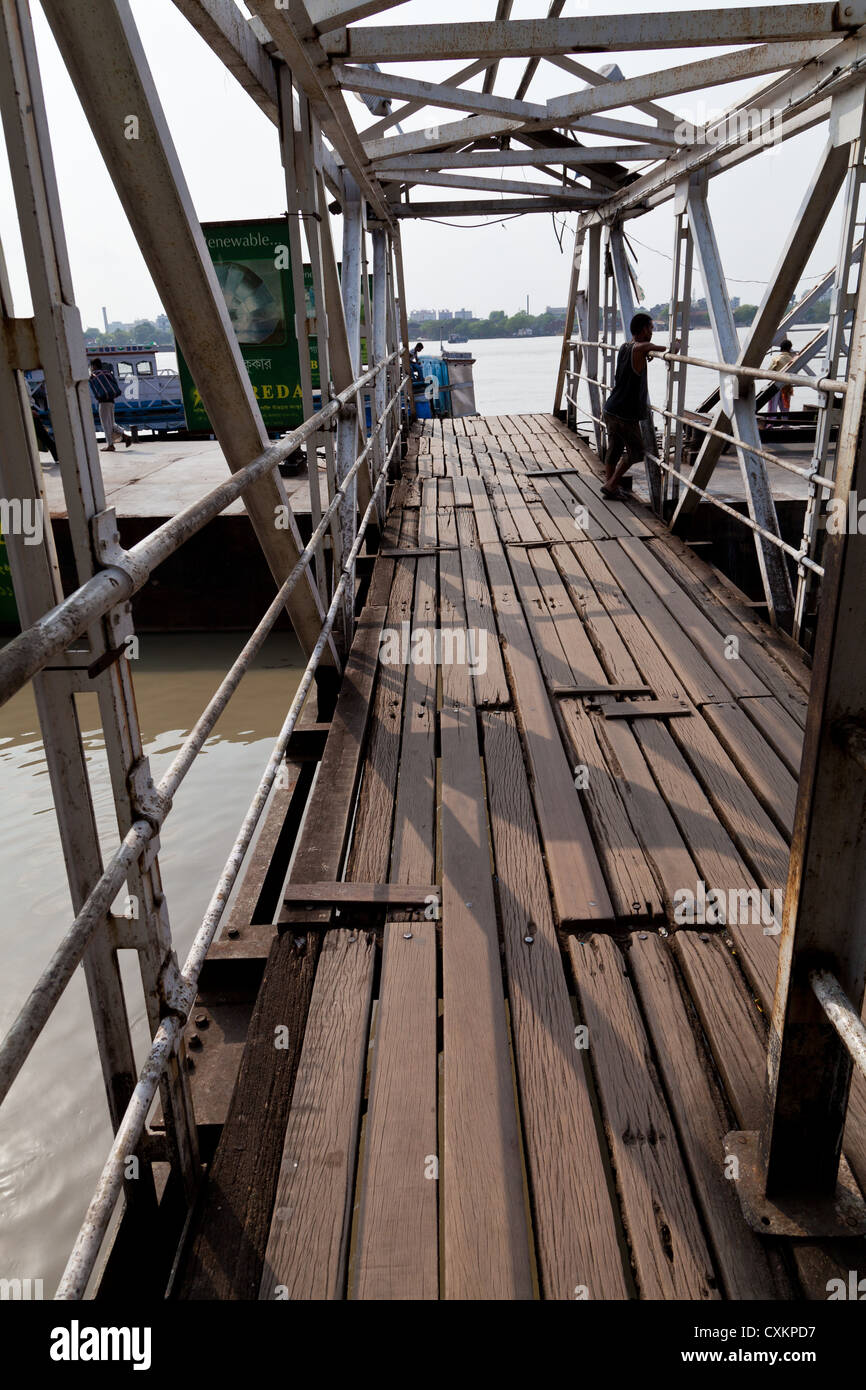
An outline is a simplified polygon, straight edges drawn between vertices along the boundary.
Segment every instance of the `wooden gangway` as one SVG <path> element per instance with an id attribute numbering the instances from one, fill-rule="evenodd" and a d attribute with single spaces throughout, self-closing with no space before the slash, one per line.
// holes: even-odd
<path id="1" fill-rule="evenodd" d="M 692 1299 L 827 1298 L 827 1281 L 863 1264 L 863 1242 L 765 1241 L 745 1224 L 722 1145 L 727 1130 L 759 1128 L 765 1104 L 767 1023 L 775 981 L 778 936 L 773 921 L 677 922 L 683 890 L 784 890 L 810 674 L 793 644 L 759 620 L 740 593 L 640 505 L 603 499 L 594 455 L 551 415 L 415 423 L 293 859 L 278 926 L 240 927 L 269 868 L 266 852 L 253 860 L 230 933 L 213 947 L 214 960 L 241 960 L 254 938 L 265 963 L 236 1077 L 175 1294 L 183 1298 L 398 1299 Z M 388 634 L 478 632 L 474 665 L 415 647 L 413 660 L 385 659 Z M 861 1182 L 866 1178 L 866 1084 L 855 1072 L 845 1151 Z"/>

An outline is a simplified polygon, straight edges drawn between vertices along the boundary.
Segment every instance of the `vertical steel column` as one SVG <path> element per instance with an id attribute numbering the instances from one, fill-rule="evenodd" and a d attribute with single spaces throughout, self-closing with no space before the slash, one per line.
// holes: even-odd
<path id="1" fill-rule="evenodd" d="M 837 260 L 837 271 L 832 290 L 826 354 L 826 376 L 839 379 L 845 353 L 845 330 L 851 322 L 863 273 L 862 255 L 855 255 L 855 244 L 859 244 L 863 225 L 863 195 L 866 166 L 864 162 L 864 88 L 860 86 L 836 99 L 831 112 L 830 132 L 832 142 L 839 143 L 853 135 L 853 123 L 860 117 L 857 138 L 851 138 L 845 189 L 845 199 Z M 825 394 L 819 396 L 819 409 L 812 467 L 827 476 L 832 429 L 839 422 L 841 410 L 837 397 Z M 817 523 L 824 494 L 811 482 L 804 526 L 802 549 L 809 558 L 816 558 L 819 538 Z M 800 564 L 795 602 L 793 636 L 800 641 L 810 595 L 815 581 L 814 572 Z M 835 468 L 835 458 L 829 466 Z"/>
<path id="2" fill-rule="evenodd" d="M 386 265 L 387 259 L 386 233 L 380 225 L 372 231 L 373 257 L 373 328 L 371 361 L 381 365 L 386 357 L 387 331 L 386 305 L 387 285 Z M 381 419 L 387 402 L 388 380 L 386 370 L 382 366 L 376 375 L 374 389 L 374 402 L 375 420 Z M 385 425 L 376 425 L 374 420 L 375 445 L 374 453 L 377 473 L 384 464 L 387 448 L 387 434 Z"/>
<path id="3" fill-rule="evenodd" d="M 268 446 L 269 441 L 139 37 L 127 0 L 45 0 L 44 10 L 130 224 L 202 396 L 229 468 L 235 472 Z M 297 561 L 303 548 L 286 491 L 276 468 L 245 492 L 244 504 L 276 582 L 282 583 Z M 295 631 L 306 653 L 314 649 L 324 617 L 320 596 L 308 571 L 294 590 L 287 607 Z M 276 525 L 277 508 L 289 519 L 286 527 Z M 336 658 L 330 643 L 325 656 L 330 665 Z"/>
<path id="4" fill-rule="evenodd" d="M 610 253 L 620 308 L 621 329 L 627 341 L 630 336 L 630 324 L 636 310 L 622 227 L 616 226 L 610 229 Z M 644 461 L 647 483 L 654 511 L 661 513 L 661 471 L 654 461 L 657 446 L 653 422 L 651 414 L 640 422 L 645 452 Z"/>
<path id="5" fill-rule="evenodd" d="M 863 1004 L 866 968 L 866 767 L 851 751 L 858 737 L 863 738 L 866 677 L 866 547 L 856 531 L 827 536 L 821 606 L 785 905 L 779 971 L 771 1022 L 768 1061 L 768 1112 L 759 1145 L 755 1135 L 730 1135 L 725 1143 L 730 1153 L 742 1153 L 748 1160 L 738 1188 L 749 1220 L 770 1234 L 792 1219 L 802 1227 L 798 1234 L 858 1234 L 851 1226 L 864 1212 L 844 1165 L 837 1180 L 852 1065 L 848 1050 L 820 1007 L 808 978 L 813 970 L 827 970 L 835 977 L 858 1015 Z M 866 495 L 866 442 L 864 436 L 866 389 L 866 279 L 861 280 L 852 334 L 848 382 L 837 450 L 836 499 L 846 507 L 850 494 Z"/>
<path id="6" fill-rule="evenodd" d="M 600 338 L 607 343 L 607 326 L 605 322 L 599 331 L 600 306 L 601 246 L 601 224 L 595 224 L 590 227 L 588 237 L 588 270 L 586 304 L 586 331 L 581 334 L 587 341 L 596 342 Z M 606 380 L 607 353 L 600 353 L 598 349 L 589 347 L 584 350 L 584 363 L 587 377 L 591 379 L 587 385 L 591 411 L 594 417 L 592 424 L 595 435 L 597 452 L 600 458 L 604 456 L 606 445 L 601 419 L 603 402 L 601 389 L 594 383 L 601 379 Z M 607 280 L 605 280 L 604 312 L 607 319 Z"/>
<path id="7" fill-rule="evenodd" d="M 773 275 L 738 355 L 738 365 L 759 368 L 776 335 L 796 286 L 805 268 L 835 198 L 844 181 L 847 165 L 847 148 L 831 141 L 823 152 L 784 244 Z M 715 435 L 706 435 L 689 474 L 689 480 L 702 488 L 706 487 L 723 449 L 723 442 Z M 672 530 L 683 530 L 686 519 L 700 504 L 699 493 L 684 487 L 671 521 Z M 731 424 L 724 401 L 713 413 L 712 427 L 730 434 Z"/>
<path id="8" fill-rule="evenodd" d="M 328 304 L 323 263 L 323 243 L 322 226 L 330 239 L 327 208 L 319 163 L 319 135 L 306 95 L 297 89 L 300 125 L 297 143 L 298 156 L 296 166 L 301 179 L 304 230 L 311 262 L 321 402 L 325 404 L 330 398 L 332 379 Z M 324 438 L 328 503 L 333 499 L 336 486 L 335 432 L 330 426 L 323 435 L 317 434 L 316 439 Z M 341 536 L 339 518 L 335 514 L 328 533 L 335 567 L 339 569 L 341 562 Z M 317 451 L 315 466 L 309 477 L 309 489 L 320 489 Z M 331 596 L 336 581 L 332 573 L 328 576 L 327 591 Z"/>
<path id="9" fill-rule="evenodd" d="M 295 130 L 293 92 L 290 74 L 284 63 L 278 65 L 279 128 L 282 163 L 284 168 L 287 199 L 288 231 L 295 318 L 295 331 L 297 339 L 304 419 L 313 415 L 312 369 L 309 346 L 310 338 L 310 325 L 307 317 L 303 251 L 301 235 L 301 219 L 307 210 L 304 205 L 306 191 L 302 161 L 298 159 L 296 145 L 300 133 Z M 316 530 L 321 520 L 322 511 L 318 469 L 318 445 L 322 435 L 314 434 L 304 447 L 307 470 L 312 530 Z M 314 562 L 317 586 L 324 605 L 329 601 L 323 541 L 317 548 Z"/>
<path id="10" fill-rule="evenodd" d="M 41 365 L 33 320 L 14 320 L 10 288 L 0 247 L 0 309 L 3 359 L 0 369 L 0 416 L 4 423 L 4 446 L 0 453 L 0 489 L 5 500 L 15 499 L 44 518 L 40 545 L 24 544 L 24 537 L 11 530 L 4 535 L 21 625 L 30 626 L 62 599 L 63 593 L 45 497 L 24 372 Z M 102 872 L 101 852 L 74 694 L 90 681 L 81 669 L 95 659 L 90 650 L 65 655 L 50 672 L 39 673 L 32 681 L 73 909 L 79 911 Z M 111 942 L 112 918 L 109 913 L 91 939 L 83 963 L 112 1128 L 116 1130 L 135 1085 L 136 1069 L 117 958 Z M 14 162 L 15 148 L 6 114 L 7 69 L 3 64 L 0 88 L 9 153 Z M 63 432 L 66 420 L 60 410 L 55 426 Z M 57 253 L 65 255 L 64 243 L 56 242 Z M 30 350 L 24 353 L 25 338 L 30 340 Z M 7 29 L 3 39 L 10 53 Z M 98 638 L 97 654 L 105 646 Z M 3 25 L 11 18 L 3 13 Z"/>
<path id="11" fill-rule="evenodd" d="M 680 340 L 680 354 L 687 355 L 690 326 L 693 256 L 693 245 L 686 208 L 688 183 L 676 189 L 674 247 L 669 323 L 670 341 Z M 665 473 L 663 480 L 663 503 L 669 500 L 676 504 L 679 493 L 679 480 L 677 476 L 681 467 L 684 426 L 681 419 L 685 406 L 687 367 L 685 363 L 673 363 L 670 368 L 667 379 L 666 410 L 679 417 L 673 421 L 668 414 L 664 418 L 664 438 L 662 456 L 677 472 L 673 474 Z"/>
<path id="12" fill-rule="evenodd" d="M 780 536 L 779 525 L 764 460 L 751 450 L 760 444 L 754 405 L 754 380 L 726 376 L 720 378 L 721 399 L 732 424 L 744 483 L 749 516 L 766 531 Z M 705 178 L 691 183 L 687 203 L 690 224 L 700 264 L 716 347 L 722 361 L 734 364 L 740 360 L 740 347 L 722 266 L 707 203 Z M 793 618 L 793 594 L 786 559 L 780 548 L 755 531 L 756 550 L 765 594 L 772 621 L 789 631 Z"/>
<path id="13" fill-rule="evenodd" d="M 54 425 L 79 585 L 105 563 L 124 564 L 113 512 L 107 511 L 93 425 L 86 353 L 72 287 L 30 17 L 25 0 L 5 0 L 1 7 L 4 43 L 0 44 L 0 100 L 35 315 L 36 337 Z M 127 639 L 132 635 L 129 604 L 121 604 L 88 632 L 88 654 L 69 663 L 54 707 L 44 702 L 46 754 L 55 771 L 56 806 L 75 908 L 79 908 L 102 869 L 86 771 L 72 700 L 75 689 L 97 692 L 120 834 L 125 835 L 134 819 L 158 817 L 148 763 L 143 753 L 129 671 Z M 92 1000 L 99 1034 L 108 1009 L 117 1016 L 110 1020 L 116 1049 L 124 1056 L 123 1091 L 128 1090 L 128 1028 L 113 951 L 125 947 L 137 950 L 151 1036 L 167 1008 L 173 1008 L 180 983 L 154 842 L 126 878 L 135 909 L 130 919 L 114 918 L 107 933 L 110 956 L 96 948 L 107 998 Z M 200 1177 L 196 1132 L 182 1056 L 175 1055 L 161 1085 L 169 1149 L 191 1201 Z M 90 862 L 85 877 L 77 861 L 81 848 Z"/>
<path id="14" fill-rule="evenodd" d="M 400 228 L 399 221 L 395 224 L 392 234 L 393 251 L 396 269 L 396 277 L 399 299 L 399 312 L 400 332 L 402 343 L 402 374 L 409 378 L 405 393 L 407 422 L 415 418 L 414 395 L 412 387 L 408 319 Z"/>
<path id="15" fill-rule="evenodd" d="M 358 186 L 351 174 L 343 170 L 343 235 L 341 285 L 342 298 L 353 378 L 360 374 L 360 335 L 362 291 L 362 243 L 364 235 L 364 211 Z M 357 455 L 359 431 L 359 406 L 356 400 L 341 410 L 337 424 L 337 485 L 341 486 Z M 356 475 L 339 510 L 342 534 L 342 554 L 347 557 L 354 543 L 356 529 L 358 488 Z M 344 615 L 346 651 L 351 644 L 353 631 L 355 578 L 354 565 L 345 589 Z M 369 470 L 365 471 L 369 485 Z"/>
<path id="16" fill-rule="evenodd" d="M 560 408 L 570 353 L 570 341 L 574 327 L 578 286 L 580 277 L 582 256 L 586 230 L 583 226 L 579 226 L 575 233 L 575 241 L 572 256 L 564 330 L 554 394 L 553 413 L 557 414 Z"/>

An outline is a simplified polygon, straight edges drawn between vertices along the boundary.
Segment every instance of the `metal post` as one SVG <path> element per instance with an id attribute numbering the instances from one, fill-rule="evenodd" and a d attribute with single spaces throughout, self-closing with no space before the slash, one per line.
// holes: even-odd
<path id="1" fill-rule="evenodd" d="M 566 373 L 566 368 L 569 357 L 569 347 L 575 321 L 576 302 L 581 266 L 583 247 L 586 233 L 584 227 L 580 226 L 576 231 L 573 251 L 563 338 L 554 394 L 553 413 L 557 414 L 560 408 Z"/>
<path id="2" fill-rule="evenodd" d="M 362 243 L 364 235 L 364 212 L 357 183 L 348 171 L 344 171 L 343 234 L 341 289 L 352 375 L 357 376 L 360 371 L 360 334 L 362 291 Z M 341 487 L 358 451 L 359 401 L 340 412 L 337 424 L 337 485 Z M 354 478 L 340 510 L 343 555 L 347 556 L 352 549 L 356 527 L 358 490 Z M 354 566 L 345 588 L 344 620 L 346 649 L 350 646 L 353 632 Z"/>
<path id="3" fill-rule="evenodd" d="M 131 226 L 204 402 L 230 469 L 234 472 L 267 447 L 268 438 L 215 274 L 127 0 L 47 0 L 43 7 Z M 291 570 L 303 548 L 282 480 L 276 472 L 262 479 L 245 495 L 245 505 L 275 579 L 280 583 Z M 314 649 L 325 611 L 309 574 L 293 593 L 288 615 L 305 652 Z M 275 526 L 277 507 L 288 520 L 288 527 Z M 128 113 L 134 113 L 135 127 L 127 124 Z M 138 138 L 126 138 L 132 128 Z"/>
<path id="4" fill-rule="evenodd" d="M 677 189 L 675 208 L 675 225 L 669 327 L 671 341 L 680 340 L 680 354 L 687 355 L 690 326 L 693 258 L 693 244 L 686 210 L 687 184 Z M 667 380 L 666 410 L 679 417 L 674 421 L 666 414 L 664 428 L 663 459 L 671 464 L 677 473 L 665 474 L 663 482 L 663 501 L 671 500 L 675 505 L 679 492 L 679 481 L 676 475 L 681 468 L 683 437 L 683 418 L 688 367 L 683 363 L 673 363 L 669 372 Z"/>
<path id="5" fill-rule="evenodd" d="M 321 404 L 327 404 L 332 386 L 329 320 L 323 261 L 321 228 L 324 224 L 329 237 L 328 216 L 320 165 L 320 141 L 307 97 L 300 90 L 297 94 L 299 109 L 298 155 L 296 163 L 302 198 L 304 231 L 311 261 Z M 336 491 L 335 427 L 331 425 L 324 433 L 315 437 L 324 439 L 327 495 L 330 504 Z M 327 591 L 331 595 L 342 561 L 340 519 L 335 515 L 329 533 L 333 557 L 333 573 L 328 576 Z M 317 449 L 315 467 L 309 478 L 309 489 L 320 491 Z"/>
<path id="6" fill-rule="evenodd" d="M 122 564 L 113 512 L 107 511 L 93 425 L 86 353 L 72 288 L 33 36 L 27 4 L 19 0 L 0 8 L 3 30 L 0 100 L 35 315 L 35 334 L 58 445 L 78 585 L 111 561 Z M 40 714 L 74 907 L 78 910 L 102 872 L 101 856 L 73 699 L 74 690 L 97 692 L 121 836 L 135 819 L 153 814 L 153 785 L 141 742 L 129 670 L 129 639 L 133 634 L 128 604 L 121 603 L 88 630 L 89 651 L 73 654 L 60 671 L 40 677 Z M 119 1102 L 128 1100 L 135 1079 L 128 1025 L 114 952 L 125 947 L 137 950 L 152 1035 L 180 984 L 156 854 L 151 850 L 128 870 L 131 916 L 112 919 L 96 938 L 88 981 L 113 1120 L 117 1123 Z M 200 1175 L 196 1132 L 186 1077 L 176 1052 L 161 1086 L 167 1138 L 190 1200 Z M 50 546 L 40 576 L 42 604 L 57 586 Z M 32 619 L 26 585 L 36 568 L 28 562 L 18 570 L 24 611 Z M 39 463 L 29 445 L 31 471 Z M 110 1035 L 110 1056 L 102 1049 Z"/>
<path id="7" fill-rule="evenodd" d="M 586 331 L 580 334 L 585 340 L 594 342 L 599 339 L 601 256 L 601 226 L 591 226 L 588 235 L 588 270 L 586 304 Z M 587 377 L 591 379 L 587 385 L 591 412 L 595 418 L 591 422 L 595 435 L 597 452 L 600 458 L 604 457 L 605 447 L 604 429 L 600 422 L 602 414 L 602 398 L 600 388 L 593 383 L 600 379 L 599 364 L 602 363 L 602 374 L 606 369 L 608 355 L 590 347 L 584 350 L 584 359 Z M 601 338 L 607 342 L 607 323 L 602 325 Z M 605 316 L 607 312 L 607 278 L 605 284 Z"/>
<path id="8" fill-rule="evenodd" d="M 310 325 L 307 318 L 301 226 L 301 219 L 307 210 L 304 205 L 304 183 L 296 149 L 299 132 L 295 131 L 293 91 L 289 70 L 281 64 L 278 70 L 278 86 L 280 117 L 280 141 L 287 196 L 288 230 L 295 317 L 295 329 L 298 349 L 304 419 L 308 419 L 313 413 L 312 374 L 310 351 Z M 318 471 L 318 435 L 314 435 L 305 446 L 312 529 L 317 529 L 322 513 Z M 315 562 L 315 573 L 318 590 L 323 601 L 328 600 L 327 579 L 323 547 L 319 548 Z"/>
<path id="9" fill-rule="evenodd" d="M 740 1159 L 738 1189 L 748 1220 L 765 1234 L 854 1235 L 866 1232 L 866 1208 L 840 1156 L 852 1067 L 850 1053 L 819 1002 L 811 976 L 830 972 L 859 1016 L 866 982 L 866 760 L 857 752 L 863 738 L 866 679 L 866 550 L 859 535 L 846 530 L 827 536 L 822 597 L 784 914 L 779 971 L 770 1029 L 767 1114 L 762 1134 L 729 1134 L 725 1148 Z M 864 437 L 866 386 L 866 277 L 860 285 L 849 358 L 848 386 L 838 442 L 835 498 L 846 510 L 849 496 L 866 494 L 866 443 Z"/>
<path id="10" fill-rule="evenodd" d="M 733 426 L 744 484 L 749 515 L 763 529 L 779 536 L 780 529 L 764 460 L 749 449 L 750 445 L 761 447 L 754 407 L 754 382 L 747 379 L 724 376 L 720 384 L 722 401 Z M 689 219 L 698 255 L 717 352 L 724 362 L 737 363 L 741 355 L 728 292 L 706 198 L 706 182 L 691 182 L 687 203 Z M 786 560 L 779 548 L 755 531 L 756 550 L 765 594 L 772 621 L 789 631 L 793 618 L 793 594 Z"/>
<path id="11" fill-rule="evenodd" d="M 411 369 L 407 306 L 400 230 L 399 223 L 396 223 L 392 234 L 392 241 L 396 270 L 396 275 L 399 299 L 400 332 L 402 341 L 402 370 L 409 379 L 409 384 L 406 391 L 407 413 L 410 421 L 415 418 L 414 397 L 411 382 Z"/>
<path id="12" fill-rule="evenodd" d="M 859 102 L 861 118 L 857 139 L 851 139 L 845 190 L 845 199 L 837 262 L 838 272 L 833 283 L 827 339 L 826 376 L 838 377 L 845 350 L 845 332 L 851 320 L 862 277 L 862 255 L 855 256 L 855 245 L 863 225 L 862 211 L 865 172 L 863 150 L 864 88 L 859 87 L 837 99 L 831 112 L 831 138 L 840 144 L 849 135 Z M 832 432 L 840 417 L 840 406 L 836 396 L 824 394 L 819 397 L 819 409 L 812 465 L 814 469 L 826 473 Z M 810 559 L 816 558 L 819 540 L 817 521 L 821 511 L 820 499 L 815 485 L 811 484 L 804 526 L 803 549 Z M 801 565 L 798 572 L 793 635 L 800 641 L 814 579 L 812 571 Z"/>
<path id="13" fill-rule="evenodd" d="M 636 310 L 622 228 L 616 225 L 610 229 L 610 255 L 619 299 L 621 328 L 627 341 L 631 335 L 630 324 Z M 661 471 L 653 460 L 657 450 L 654 428 L 651 415 L 640 421 L 645 453 L 644 461 L 647 483 L 654 510 L 659 514 L 661 510 Z"/>

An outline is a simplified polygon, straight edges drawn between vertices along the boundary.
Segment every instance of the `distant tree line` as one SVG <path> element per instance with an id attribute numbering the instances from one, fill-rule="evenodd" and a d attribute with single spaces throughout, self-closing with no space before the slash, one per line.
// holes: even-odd
<path id="1" fill-rule="evenodd" d="M 823 324 L 828 321 L 830 310 L 830 297 L 827 295 L 817 300 L 803 312 L 797 323 L 810 324 Z M 710 320 L 705 298 L 692 301 L 690 320 L 690 328 L 699 328 L 710 327 Z M 751 304 L 740 304 L 733 309 L 733 315 L 736 326 L 750 326 L 758 311 L 758 306 Z M 669 303 L 653 305 L 646 310 L 660 327 L 667 328 L 669 321 Z M 796 305 L 796 301 L 793 297 L 786 312 L 790 312 Z"/>
<path id="2" fill-rule="evenodd" d="M 428 340 L 439 341 L 440 333 L 444 343 L 452 334 L 470 339 L 507 338 L 518 336 L 557 336 L 563 333 L 565 326 L 565 317 L 563 313 L 555 314 L 528 315 L 524 310 L 508 317 L 504 310 L 495 310 L 487 318 L 467 320 L 409 320 L 409 335 L 412 340 Z M 530 329 L 529 335 L 520 331 Z"/>
<path id="3" fill-rule="evenodd" d="M 106 334 L 97 328 L 91 327 L 86 328 L 84 333 L 85 341 L 88 347 L 121 347 L 131 345 L 149 345 L 154 344 L 158 347 L 174 350 L 175 345 L 173 336 L 170 330 L 159 329 L 152 321 L 142 320 L 130 325 L 125 325 Z"/>

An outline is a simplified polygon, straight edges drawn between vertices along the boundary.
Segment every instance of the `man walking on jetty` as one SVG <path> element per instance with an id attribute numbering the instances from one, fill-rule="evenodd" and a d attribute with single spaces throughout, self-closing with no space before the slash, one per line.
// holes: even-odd
<path id="1" fill-rule="evenodd" d="M 666 348 L 652 343 L 653 321 L 648 313 L 641 311 L 634 315 L 630 323 L 631 339 L 621 346 L 617 355 L 614 386 L 604 406 L 603 414 L 608 440 L 605 462 L 607 476 L 601 490 L 605 497 L 615 499 L 624 497 L 619 485 L 621 479 L 630 467 L 644 457 L 645 449 L 641 432 L 641 422 L 650 415 L 647 381 L 647 363 L 650 352 L 665 352 Z M 675 352 L 680 344 L 673 343 L 670 350 Z"/>
<path id="2" fill-rule="evenodd" d="M 127 448 L 133 443 L 132 438 L 118 429 L 115 423 L 115 409 L 114 402 L 121 392 L 113 373 L 99 358 L 94 358 L 91 363 L 90 376 L 90 390 L 97 403 L 100 420 L 105 437 L 103 452 L 115 451 L 114 438 L 120 438 Z"/>

